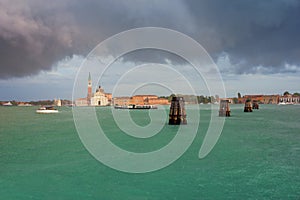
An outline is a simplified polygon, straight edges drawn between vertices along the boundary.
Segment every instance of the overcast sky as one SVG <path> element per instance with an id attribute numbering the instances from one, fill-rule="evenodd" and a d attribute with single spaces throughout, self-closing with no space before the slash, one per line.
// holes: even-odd
<path id="1" fill-rule="evenodd" d="M 54 0 L 50 1 L 40 0 L 0 0 L 0 100 L 25 100 L 63 98 L 71 99 L 74 80 L 78 69 L 82 61 L 94 47 L 102 41 L 120 32 L 139 27 L 162 27 L 179 31 L 189 36 L 201 44 L 206 50 L 220 69 L 228 96 L 236 96 L 237 92 L 244 94 L 280 94 L 287 90 L 291 92 L 300 92 L 300 1 L 294 0 L 275 0 L 271 1 L 251 0 L 235 0 L 231 1 L 211 0 L 207 1 L 195 0 L 174 0 L 170 1 L 150 0 L 105 1 L 99 0 Z M 115 64 L 122 68 L 134 63 L 150 62 L 143 57 L 150 52 L 126 56 Z M 154 62 L 185 67 L 185 63 L 171 56 L 159 53 L 153 55 Z M 108 92 L 112 92 L 113 86 L 108 82 L 103 82 L 104 89 Z M 133 79 L 131 84 L 135 84 Z"/>

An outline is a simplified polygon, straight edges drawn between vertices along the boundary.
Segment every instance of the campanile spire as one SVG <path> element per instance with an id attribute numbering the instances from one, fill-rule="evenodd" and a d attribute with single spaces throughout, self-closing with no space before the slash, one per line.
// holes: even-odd
<path id="1" fill-rule="evenodd" d="M 90 73 L 89 71 L 88 84 L 88 88 L 87 99 L 87 103 L 89 107 L 91 104 L 92 90 L 92 82 Z"/>

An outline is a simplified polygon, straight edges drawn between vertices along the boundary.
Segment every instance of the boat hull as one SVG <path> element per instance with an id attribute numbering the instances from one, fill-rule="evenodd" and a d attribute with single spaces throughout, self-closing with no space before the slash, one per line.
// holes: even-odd
<path id="1" fill-rule="evenodd" d="M 135 109 L 139 110 L 144 109 L 157 109 L 157 106 L 151 105 L 130 105 L 128 106 L 114 106 L 115 109 Z"/>
<path id="2" fill-rule="evenodd" d="M 58 113 L 58 110 L 36 110 L 36 113 L 41 114 L 47 114 Z"/>

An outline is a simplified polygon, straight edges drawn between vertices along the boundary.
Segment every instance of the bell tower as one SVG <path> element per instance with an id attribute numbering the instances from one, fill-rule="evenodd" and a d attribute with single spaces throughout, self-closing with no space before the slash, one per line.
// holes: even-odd
<path id="1" fill-rule="evenodd" d="M 88 85 L 87 100 L 87 105 L 90 106 L 91 104 L 92 90 L 92 82 L 90 72 L 89 74 L 88 81 Z"/>

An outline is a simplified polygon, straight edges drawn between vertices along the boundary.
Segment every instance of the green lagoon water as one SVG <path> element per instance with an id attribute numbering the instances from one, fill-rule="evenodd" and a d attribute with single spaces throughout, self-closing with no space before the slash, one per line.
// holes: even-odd
<path id="1" fill-rule="evenodd" d="M 188 150 L 179 159 L 169 166 L 154 172 L 142 174 L 133 174 L 117 171 L 104 165 L 92 157 L 82 144 L 76 131 L 71 108 L 61 107 L 59 114 L 53 114 L 43 115 L 34 113 L 37 107 L 0 107 L 0 199 L 10 200 L 37 199 L 120 199 L 124 200 L 147 199 L 300 199 L 300 106 L 296 105 L 283 106 L 271 105 L 261 105 L 259 110 L 249 113 L 243 113 L 243 105 L 231 105 L 232 117 L 226 119 L 225 125 L 220 139 L 209 155 L 203 159 L 198 159 L 198 153 L 207 129 L 210 117 L 209 105 L 201 105 L 201 119 L 199 128 L 196 138 Z M 96 108 L 99 121 L 109 138 L 120 147 L 135 152 L 144 152 L 156 150 L 165 145 L 174 137 L 177 127 L 166 125 L 160 133 L 150 139 L 137 139 L 122 133 L 115 124 L 111 115 L 110 108 Z M 147 110 L 135 110 L 130 112 L 134 121 L 140 125 L 147 125 L 150 121 Z M 191 106 L 187 108 L 196 112 Z"/>

